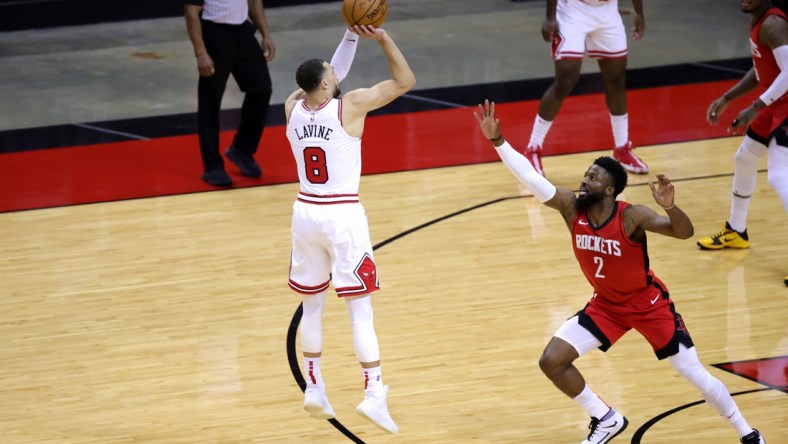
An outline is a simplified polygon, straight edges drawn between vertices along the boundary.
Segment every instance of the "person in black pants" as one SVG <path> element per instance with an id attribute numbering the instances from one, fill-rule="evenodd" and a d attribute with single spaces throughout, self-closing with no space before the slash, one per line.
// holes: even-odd
<path id="1" fill-rule="evenodd" d="M 244 176 L 259 177 L 262 171 L 254 158 L 265 123 L 272 90 L 272 85 L 267 63 L 274 59 L 275 47 L 271 38 L 262 0 L 185 0 L 184 9 L 188 33 L 194 49 L 200 76 L 198 86 L 198 129 L 200 146 L 204 169 L 202 179 L 214 186 L 224 187 L 232 185 L 232 180 L 224 169 L 224 162 L 219 152 L 219 118 L 222 99 L 228 78 L 231 73 L 245 95 L 241 113 L 241 121 L 232 144 L 225 151 L 226 157 L 236 165 Z M 254 34 L 259 30 L 262 36 L 262 46 Z"/>

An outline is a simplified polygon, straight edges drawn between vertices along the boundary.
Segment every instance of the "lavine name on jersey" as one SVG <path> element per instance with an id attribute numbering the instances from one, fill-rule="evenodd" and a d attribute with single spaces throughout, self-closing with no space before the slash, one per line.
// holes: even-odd
<path id="1" fill-rule="evenodd" d="M 586 234 L 577 234 L 575 238 L 576 242 L 576 248 L 582 250 L 587 250 L 610 255 L 621 256 L 620 244 L 618 240 L 606 239 L 598 236 L 594 236 Z"/>
<path id="2" fill-rule="evenodd" d="M 310 138 L 321 138 L 328 141 L 330 136 L 334 129 L 321 125 L 313 124 L 303 125 L 302 133 L 299 134 L 298 129 L 294 128 L 295 133 L 299 140 L 309 137 Z"/>

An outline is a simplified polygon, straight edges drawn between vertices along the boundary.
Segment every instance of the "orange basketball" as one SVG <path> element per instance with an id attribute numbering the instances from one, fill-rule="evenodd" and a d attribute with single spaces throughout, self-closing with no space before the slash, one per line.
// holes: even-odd
<path id="1" fill-rule="evenodd" d="M 380 27 L 385 20 L 387 13 L 387 0 L 343 0 L 342 10 L 344 19 L 349 27 L 356 25 L 370 25 L 376 27 Z"/>

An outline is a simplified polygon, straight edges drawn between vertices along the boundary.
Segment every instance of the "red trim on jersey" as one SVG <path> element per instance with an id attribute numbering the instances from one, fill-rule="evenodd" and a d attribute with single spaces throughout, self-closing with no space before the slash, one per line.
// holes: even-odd
<path id="1" fill-rule="evenodd" d="M 308 295 L 317 294 L 327 290 L 329 286 L 329 281 L 326 281 L 325 283 L 314 286 L 306 286 L 299 284 L 291 279 L 290 278 L 288 284 L 290 288 L 299 293 Z"/>
<path id="2" fill-rule="evenodd" d="M 359 201 L 358 194 L 343 194 L 323 195 L 319 195 L 302 192 L 299 192 L 298 201 L 310 204 L 321 205 L 341 204 L 352 203 L 358 203 Z"/>
<path id="3" fill-rule="evenodd" d="M 315 109 L 313 110 L 306 104 L 307 100 L 306 99 L 302 100 L 302 106 L 306 111 L 311 112 L 316 112 L 322 109 L 323 108 L 330 102 L 331 98 L 328 98 L 320 105 Z"/>

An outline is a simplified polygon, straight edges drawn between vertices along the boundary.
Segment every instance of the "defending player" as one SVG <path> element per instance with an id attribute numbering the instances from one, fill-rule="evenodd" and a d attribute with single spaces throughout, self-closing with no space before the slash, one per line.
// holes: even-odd
<path id="1" fill-rule="evenodd" d="M 621 165 L 610 157 L 600 157 L 588 168 L 581 182 L 579 195 L 566 188 L 556 187 L 538 173 L 528 161 L 503 138 L 495 114 L 495 105 L 486 101 L 475 116 L 485 137 L 491 140 L 503 163 L 545 205 L 559 211 L 571 233 L 575 255 L 585 276 L 594 289 L 594 294 L 586 306 L 562 325 L 547 345 L 539 362 L 542 371 L 564 393 L 586 410 L 591 417 L 589 434 L 583 444 L 608 442 L 627 428 L 627 419 L 607 404 L 588 387 L 573 361 L 596 348 L 605 351 L 633 327 L 647 339 L 658 359 L 667 359 L 676 370 L 701 392 L 705 400 L 734 427 L 745 444 L 765 443 L 760 433 L 749 426 L 723 383 L 712 376 L 700 363 L 691 338 L 680 315 L 676 312 L 667 288 L 650 269 L 646 244 L 646 232 L 652 232 L 685 240 L 693 235 L 693 225 L 685 213 L 675 205 L 673 186 L 667 177 L 657 174 L 658 186 L 650 185 L 655 202 L 665 210 L 667 218 L 646 207 L 615 200 L 627 184 L 627 174 Z"/>

